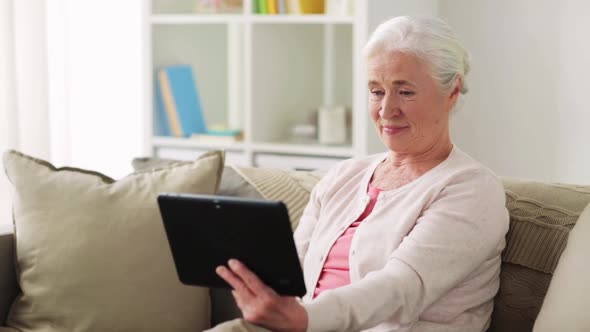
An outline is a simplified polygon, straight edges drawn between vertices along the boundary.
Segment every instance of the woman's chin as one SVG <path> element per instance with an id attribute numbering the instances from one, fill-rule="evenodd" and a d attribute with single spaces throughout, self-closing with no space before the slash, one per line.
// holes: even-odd
<path id="1" fill-rule="evenodd" d="M 400 152 L 404 150 L 405 150 L 405 144 L 396 139 L 392 139 L 391 137 L 384 137 L 382 136 L 381 140 L 385 147 L 392 151 L 396 152 Z"/>

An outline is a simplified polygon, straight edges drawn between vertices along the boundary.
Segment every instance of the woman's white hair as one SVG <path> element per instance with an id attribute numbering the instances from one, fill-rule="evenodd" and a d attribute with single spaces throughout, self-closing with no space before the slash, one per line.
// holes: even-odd
<path id="1" fill-rule="evenodd" d="M 401 52 L 414 54 L 430 65 L 433 77 L 439 84 L 444 91 L 452 91 L 456 86 L 458 76 L 462 81 L 461 95 L 468 92 L 468 87 L 465 78 L 470 69 L 468 53 L 459 41 L 456 35 L 449 25 L 440 19 L 432 18 L 416 18 L 405 16 L 392 18 L 380 24 L 372 34 L 364 49 L 364 53 L 366 60 L 378 52 Z"/>

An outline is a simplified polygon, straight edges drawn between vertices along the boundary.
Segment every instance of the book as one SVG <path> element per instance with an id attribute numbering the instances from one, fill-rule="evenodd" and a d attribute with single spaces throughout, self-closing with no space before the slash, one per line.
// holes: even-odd
<path id="1" fill-rule="evenodd" d="M 208 129 L 206 134 L 208 135 L 221 136 L 241 136 L 242 134 L 242 130 L 238 129 L 232 129 L 218 128 L 214 128 L 212 129 Z"/>
<path id="2" fill-rule="evenodd" d="M 170 83 L 165 70 L 160 70 L 158 73 L 158 79 L 161 97 L 163 101 L 163 107 L 164 113 L 167 119 L 167 123 L 169 128 L 168 131 L 173 136 L 182 136 L 182 133 L 177 113 L 173 95 L 171 88 Z"/>
<path id="3" fill-rule="evenodd" d="M 302 15 L 303 14 L 323 14 L 324 12 L 324 6 L 325 4 L 324 0 L 300 0 L 299 3 L 299 7 Z"/>
<path id="4" fill-rule="evenodd" d="M 188 65 L 175 65 L 161 68 L 158 72 L 158 80 L 160 93 L 171 134 L 178 137 L 188 137 L 194 133 L 206 133 L 207 129 L 202 110 L 196 82 L 194 78 L 192 67 Z"/>
<path id="5" fill-rule="evenodd" d="M 259 14 L 268 14 L 268 11 L 267 0 L 255 0 L 258 1 Z"/>
<path id="6" fill-rule="evenodd" d="M 267 0 L 267 6 L 269 15 L 270 14 L 277 14 L 278 12 L 277 4 L 277 0 Z"/>
<path id="7" fill-rule="evenodd" d="M 153 121 L 155 135 L 160 136 L 170 136 L 172 135 L 165 108 L 163 98 L 161 91 L 161 86 L 158 78 L 155 81 L 155 91 L 156 105 L 154 123 Z"/>
<path id="8" fill-rule="evenodd" d="M 287 10 L 289 14 L 301 14 L 299 0 L 287 0 Z"/>
<path id="9" fill-rule="evenodd" d="M 278 13 L 281 14 L 287 14 L 287 6 L 286 1 L 288 0 L 277 0 L 278 4 Z"/>
<path id="10" fill-rule="evenodd" d="M 254 14 L 259 14 L 260 12 L 260 8 L 259 1 L 257 0 L 253 0 L 252 3 L 253 7 L 252 9 Z"/>

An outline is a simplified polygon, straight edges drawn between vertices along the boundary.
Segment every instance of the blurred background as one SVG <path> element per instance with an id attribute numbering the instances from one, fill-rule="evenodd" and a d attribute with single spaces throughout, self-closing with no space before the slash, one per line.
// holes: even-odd
<path id="1" fill-rule="evenodd" d="M 118 179 L 131 171 L 132 157 L 154 155 L 152 137 L 153 109 L 151 91 L 154 78 L 151 65 L 153 49 L 150 25 L 151 6 L 147 0 L 0 0 L 0 146 L 2 150 L 12 148 L 50 161 L 57 166 L 67 165 L 95 170 Z M 590 153 L 586 146 L 590 141 L 590 103 L 588 78 L 590 74 L 590 19 L 590 2 L 579 0 L 507 0 L 485 1 L 459 0 L 393 0 L 374 2 L 370 0 L 362 13 L 354 13 L 351 19 L 318 19 L 319 24 L 349 24 L 353 27 L 343 35 L 353 37 L 359 29 L 366 34 L 387 18 L 398 15 L 424 15 L 441 17 L 455 29 L 472 57 L 472 70 L 467 79 L 471 88 L 462 109 L 452 117 L 452 133 L 455 144 L 502 176 L 582 184 L 590 184 Z M 342 151 L 342 155 L 378 152 L 380 147 L 375 134 L 368 129 L 361 148 L 354 142 L 343 150 L 313 150 L 309 153 L 321 158 L 324 151 L 332 157 Z M 8 220 L 10 205 L 9 185 L 3 176 L 0 180 L 0 221 Z M 186 1 L 159 1 L 161 8 L 180 8 Z M 251 110 L 249 122 L 263 121 L 264 116 Z M 307 21 L 294 19 L 291 34 L 305 30 L 296 24 Z M 357 118 L 366 117 L 365 111 L 353 107 Z M 248 15 L 253 2 L 246 1 Z M 223 23 L 228 13 L 217 19 Z M 193 20 L 215 20 L 197 17 Z M 274 146 L 269 150 L 283 152 Z M 230 85 L 223 90 L 233 91 Z"/>

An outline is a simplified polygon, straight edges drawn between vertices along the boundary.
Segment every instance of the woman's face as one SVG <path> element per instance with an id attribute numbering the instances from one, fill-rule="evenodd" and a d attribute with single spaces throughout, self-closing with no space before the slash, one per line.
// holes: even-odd
<path id="1" fill-rule="evenodd" d="M 450 143 L 448 128 L 449 115 L 458 94 L 458 89 L 445 93 L 439 86 L 430 73 L 428 65 L 414 55 L 397 52 L 383 52 L 369 57 L 367 65 L 368 73 L 369 105 L 370 114 L 379 135 L 384 144 L 392 151 L 402 154 L 418 155 L 435 148 L 437 144 L 443 144 Z"/>

